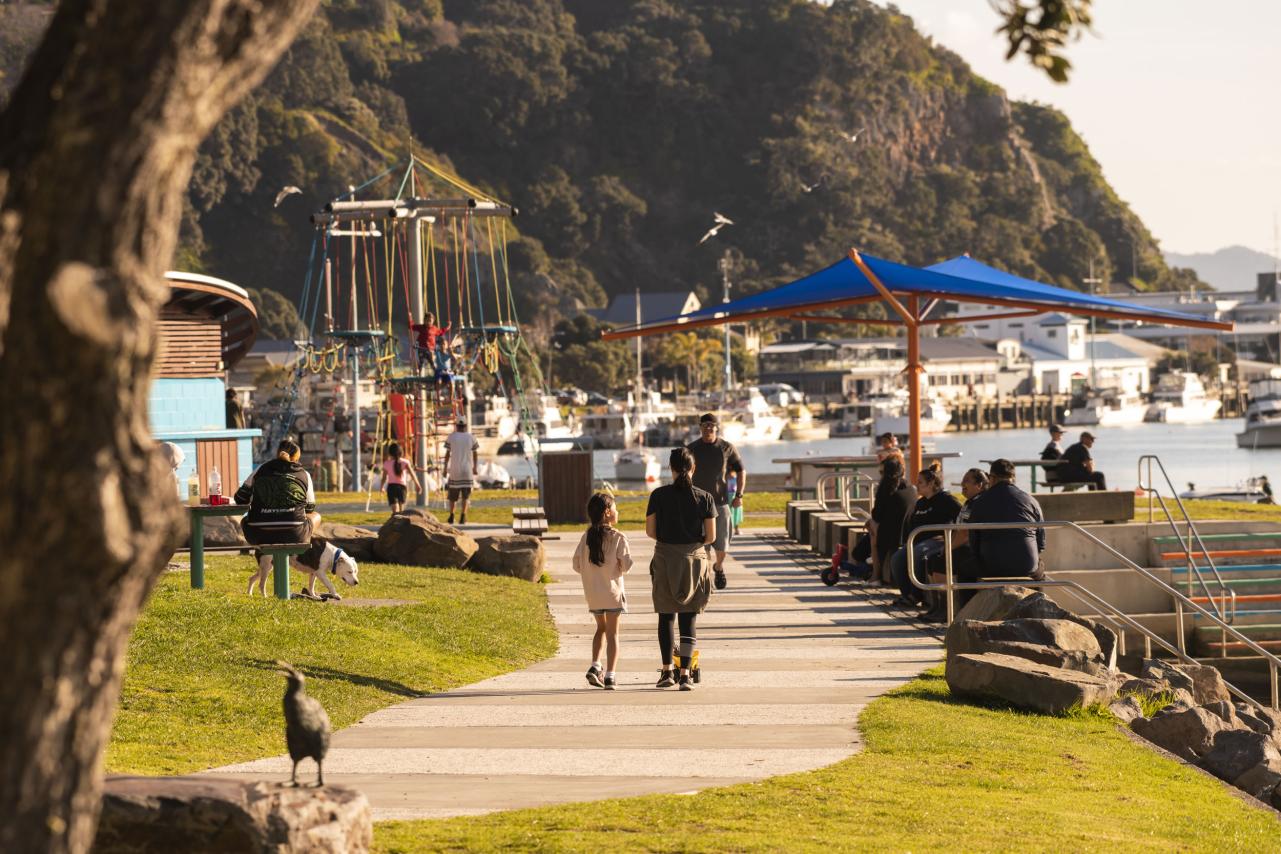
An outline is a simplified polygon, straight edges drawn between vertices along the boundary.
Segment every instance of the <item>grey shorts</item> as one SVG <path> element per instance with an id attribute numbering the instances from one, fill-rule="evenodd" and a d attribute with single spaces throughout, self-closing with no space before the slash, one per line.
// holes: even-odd
<path id="1" fill-rule="evenodd" d="M 617 607 L 619 608 L 597 609 L 591 609 L 590 613 L 594 615 L 598 615 L 614 613 L 622 614 L 627 612 L 625 607 Z"/>
<path id="2" fill-rule="evenodd" d="M 456 486 L 450 485 L 447 489 L 447 497 L 449 501 L 469 500 L 472 493 L 472 486 Z"/>
<path id="3" fill-rule="evenodd" d="M 732 528 L 730 518 L 730 505 L 717 505 L 716 534 L 712 547 L 715 551 L 722 552 L 727 551 L 731 536 Z"/>

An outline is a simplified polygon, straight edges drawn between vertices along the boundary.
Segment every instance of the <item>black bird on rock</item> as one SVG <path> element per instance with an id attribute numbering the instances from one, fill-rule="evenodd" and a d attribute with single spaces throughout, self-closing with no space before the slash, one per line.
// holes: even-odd
<path id="1" fill-rule="evenodd" d="M 323 761 L 330 745 L 331 727 L 327 713 L 319 701 L 305 694 L 303 674 L 284 661 L 276 661 L 277 665 L 288 679 L 283 701 L 288 751 L 293 763 L 290 785 L 297 786 L 297 766 L 302 759 L 309 757 L 316 761 L 318 768 L 317 787 L 323 786 Z"/>

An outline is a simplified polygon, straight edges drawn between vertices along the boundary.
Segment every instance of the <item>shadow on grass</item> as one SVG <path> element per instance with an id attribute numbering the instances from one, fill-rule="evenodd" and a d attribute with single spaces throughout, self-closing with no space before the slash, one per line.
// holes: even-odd
<path id="1" fill-rule="evenodd" d="M 340 681 L 359 686 L 372 687 L 384 692 L 407 698 L 420 698 L 428 696 L 428 692 L 420 691 L 395 681 L 337 670 L 327 667 L 312 665 L 293 665 L 307 677 L 332 681 Z M 261 670 L 279 671 L 274 660 L 250 658 L 244 660 L 248 665 Z"/>

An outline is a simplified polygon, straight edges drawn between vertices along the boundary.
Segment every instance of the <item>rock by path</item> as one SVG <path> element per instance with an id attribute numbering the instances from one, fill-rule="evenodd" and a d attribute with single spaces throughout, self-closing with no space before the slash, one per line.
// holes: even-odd
<path id="1" fill-rule="evenodd" d="M 655 793 L 680 793 L 816 768 L 836 762 L 860 749 L 856 715 L 872 699 L 941 660 L 940 643 L 847 590 L 828 587 L 773 546 L 767 536 L 753 531 L 735 541 L 727 568 L 730 588 L 717 593 L 697 625 L 704 681 L 691 692 L 654 689 L 658 664 L 655 617 L 650 606 L 648 567 L 653 545 L 640 533 L 628 533 L 636 565 L 627 580 L 630 614 L 623 616 L 617 692 L 591 688 L 584 679 L 594 622 L 584 606 L 579 578 L 568 567 L 576 535 L 548 541 L 549 604 L 562 638 L 558 655 L 524 670 L 384 709 L 336 734 L 326 767 L 326 781 L 358 788 L 369 797 L 376 819 L 444 817 L 566 802 Z M 288 778 L 289 760 L 277 757 L 221 768 L 211 772 L 273 780 Z"/>

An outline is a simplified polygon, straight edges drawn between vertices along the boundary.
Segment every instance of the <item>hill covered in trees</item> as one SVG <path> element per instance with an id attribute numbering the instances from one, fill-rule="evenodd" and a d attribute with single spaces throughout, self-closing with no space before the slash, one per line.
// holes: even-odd
<path id="1" fill-rule="evenodd" d="M 910 19 L 862 0 L 609 0 L 329 0 L 264 85 L 225 119 L 204 146 L 191 182 L 180 264 L 298 298 L 313 236 L 306 215 L 329 199 L 405 158 L 410 148 L 521 208 L 511 272 L 527 318 L 551 304 L 570 314 L 576 301 L 595 305 L 622 291 L 698 289 L 719 294 L 718 258 L 727 247 L 734 253 L 738 294 L 773 285 L 836 260 L 851 246 L 895 260 L 924 265 L 964 251 L 1021 274 L 1077 288 L 1093 256 L 1104 278 L 1129 276 L 1134 242 L 1138 288 L 1185 286 L 1189 274 L 1168 268 L 1151 233 L 1107 184 L 1098 165 L 1064 116 L 1044 106 L 1016 103 L 913 28 Z M 0 97 L 37 29 L 31 3 L 1 6 L 0 25 Z M 716 239 L 698 244 L 715 210 L 735 220 Z M 273 208 L 274 195 L 286 184 L 304 189 Z M 540 311 L 540 336 L 549 335 L 555 315 Z"/>

